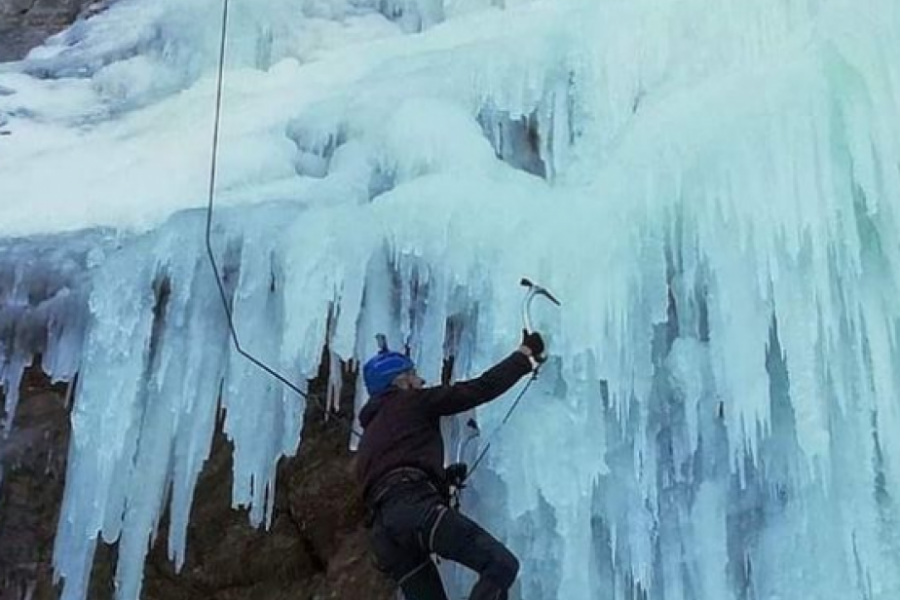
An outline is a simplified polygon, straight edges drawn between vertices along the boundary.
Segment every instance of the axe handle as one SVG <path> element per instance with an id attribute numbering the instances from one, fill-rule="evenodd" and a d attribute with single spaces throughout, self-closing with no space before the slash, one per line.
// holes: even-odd
<path id="1" fill-rule="evenodd" d="M 536 287 L 530 287 L 523 301 L 523 306 L 522 310 L 523 316 L 523 327 L 528 333 L 532 333 L 534 331 L 531 320 L 530 313 L 531 303 L 536 294 Z"/>
<path id="2" fill-rule="evenodd" d="M 379 353 L 380 352 L 388 352 L 387 338 L 384 334 L 379 334 L 375 335 Z"/>

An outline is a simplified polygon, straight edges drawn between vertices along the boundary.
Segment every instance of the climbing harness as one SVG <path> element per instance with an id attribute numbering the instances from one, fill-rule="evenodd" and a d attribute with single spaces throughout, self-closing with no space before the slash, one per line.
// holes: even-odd
<path id="1" fill-rule="evenodd" d="M 538 365 L 533 371 L 531 376 L 514 400 L 501 422 L 490 435 L 486 444 L 477 457 L 471 468 L 467 470 L 459 485 L 454 488 L 454 495 L 457 506 L 459 501 L 458 496 L 460 491 L 465 487 L 465 483 L 473 474 L 481 463 L 496 437 L 509 420 L 534 381 L 536 380 L 543 362 L 538 358 Z M 534 283 L 526 278 L 522 278 L 520 284 L 527 288 L 522 307 L 523 328 L 529 334 L 535 332 L 532 326 L 531 309 L 533 300 L 540 295 L 557 306 L 561 306 L 560 302 L 545 288 Z M 460 446 L 457 457 L 457 462 L 460 463 L 466 446 L 476 437 L 480 437 L 480 431 L 474 419 L 470 419 L 466 427 L 475 432 L 468 435 Z"/>

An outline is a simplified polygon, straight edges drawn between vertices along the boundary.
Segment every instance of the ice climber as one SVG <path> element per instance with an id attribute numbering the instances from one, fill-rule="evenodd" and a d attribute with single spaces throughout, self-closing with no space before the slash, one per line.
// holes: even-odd
<path id="1" fill-rule="evenodd" d="M 504 545 L 473 521 L 450 507 L 450 482 L 465 477 L 465 467 L 459 464 L 444 468 L 444 445 L 440 428 L 440 418 L 466 411 L 500 396 L 543 360 L 544 343 L 540 334 L 525 332 L 520 347 L 509 356 L 473 380 L 437 387 L 426 387 L 416 372 L 414 363 L 404 354 L 389 351 L 386 346 L 364 366 L 363 375 L 370 398 L 359 416 L 364 430 L 358 450 L 357 474 L 371 518 L 370 539 L 376 562 L 400 587 L 408 600 L 447 600 L 441 577 L 431 558 L 432 554 L 462 564 L 478 573 L 480 577 L 468 596 L 469 600 L 505 600 L 519 570 L 519 561 Z"/>

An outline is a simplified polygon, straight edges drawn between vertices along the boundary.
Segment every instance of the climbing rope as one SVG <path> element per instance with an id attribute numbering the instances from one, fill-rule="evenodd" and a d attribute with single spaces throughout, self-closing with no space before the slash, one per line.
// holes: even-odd
<path id="1" fill-rule="evenodd" d="M 491 447 L 493 441 L 502 429 L 507 423 L 518 406 L 520 402 L 532 384 L 537 378 L 540 367 L 539 365 L 533 372 L 531 376 L 517 396 L 508 410 L 500 424 L 494 430 L 490 435 L 486 444 L 477 457 L 471 468 L 463 479 L 463 483 L 469 479 L 474 473 Z"/>
<path id="2" fill-rule="evenodd" d="M 232 341 L 240 355 L 305 399 L 315 401 L 326 415 L 351 422 L 350 433 L 358 437 L 363 435 L 352 426 L 352 419 L 338 412 L 331 412 L 316 397 L 309 394 L 265 363 L 244 349 L 240 342 L 234 322 L 233 314 L 220 270 L 213 251 L 211 240 L 218 158 L 218 152 L 223 94 L 225 56 L 227 44 L 228 12 L 229 0 L 223 0 L 216 86 L 216 94 L 206 217 L 205 243 L 210 264 L 213 270 L 223 307 L 225 311 Z M 538 367 L 516 398 L 501 423 L 492 433 L 463 482 L 473 474 L 490 448 L 493 440 L 510 418 L 538 374 Z M 544 295 L 557 305 L 560 304 L 546 289 L 536 285 L 524 278 L 520 284 L 529 288 L 523 307 L 526 330 L 531 330 L 529 312 L 530 303 L 536 295 Z"/>
<path id="3" fill-rule="evenodd" d="M 206 221 L 205 242 L 209 261 L 214 273 L 219 293 L 226 316 L 231 337 L 237 351 L 254 365 L 279 381 L 304 399 L 315 401 L 325 414 L 344 420 L 350 421 L 345 415 L 328 411 L 317 396 L 312 396 L 268 365 L 244 349 L 240 342 L 234 322 L 233 314 L 220 270 L 212 248 L 211 238 L 215 196 L 215 190 L 223 92 L 225 57 L 227 42 L 228 12 L 229 0 L 223 0 L 221 22 L 220 40 L 217 71 L 216 94 L 211 154 Z M 351 425 L 351 434 L 361 437 L 360 433 Z"/>

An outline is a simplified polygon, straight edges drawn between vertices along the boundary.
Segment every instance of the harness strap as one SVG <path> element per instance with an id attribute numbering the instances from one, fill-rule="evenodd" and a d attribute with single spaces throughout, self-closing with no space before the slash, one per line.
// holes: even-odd
<path id="1" fill-rule="evenodd" d="M 372 488 L 370 495 L 373 498 L 365 503 L 373 510 L 377 509 L 380 504 L 394 488 L 395 485 L 402 482 L 404 477 L 415 477 L 409 481 L 425 481 L 439 493 L 441 492 L 434 484 L 430 475 L 423 470 L 415 467 L 399 467 L 388 472 L 380 478 Z"/>
<path id="2" fill-rule="evenodd" d="M 412 577 L 423 569 L 432 564 L 430 559 L 423 562 L 401 577 L 397 582 L 399 586 L 401 586 Z"/>
<path id="3" fill-rule="evenodd" d="M 434 553 L 434 540 L 437 530 L 441 524 L 446 515 L 449 510 L 446 506 L 440 506 L 438 509 L 439 513 L 435 521 L 430 530 L 428 544 L 426 550 L 431 553 Z"/>

